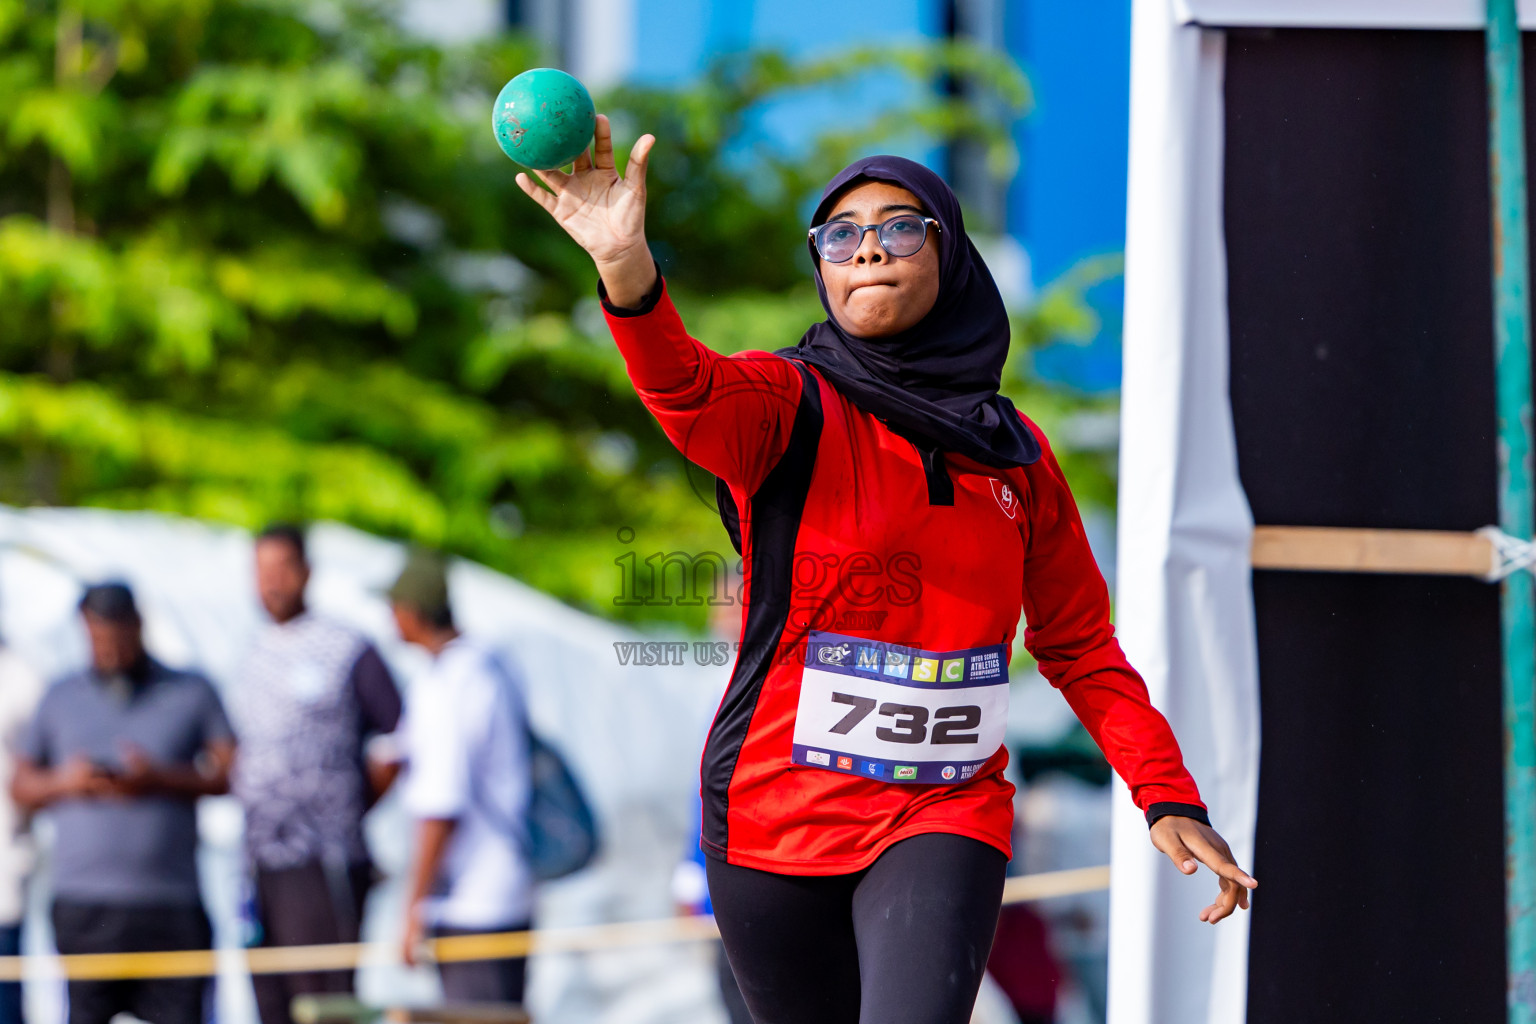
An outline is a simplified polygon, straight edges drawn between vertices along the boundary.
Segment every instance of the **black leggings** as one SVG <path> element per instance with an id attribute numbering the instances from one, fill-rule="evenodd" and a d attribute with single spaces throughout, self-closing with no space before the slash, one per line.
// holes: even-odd
<path id="1" fill-rule="evenodd" d="M 974 839 L 948 834 L 924 834 L 898 842 L 860 873 L 831 876 L 791 876 L 750 869 L 709 858 L 706 865 L 711 898 L 729 959 L 756 1024 L 968 1024 L 997 926 L 1007 860 L 1002 851 Z"/>

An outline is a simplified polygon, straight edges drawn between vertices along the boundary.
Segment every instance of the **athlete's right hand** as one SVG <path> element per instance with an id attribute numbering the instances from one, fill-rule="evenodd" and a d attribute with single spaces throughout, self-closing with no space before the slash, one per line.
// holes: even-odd
<path id="1" fill-rule="evenodd" d="M 525 172 L 515 178 L 522 190 L 547 210 L 560 226 L 593 258 L 612 303 L 620 307 L 638 306 L 655 282 L 657 272 L 646 243 L 644 230 L 645 176 L 648 157 L 656 138 L 649 134 L 642 136 L 632 149 L 623 178 L 616 170 L 610 125 L 607 116 L 597 114 L 593 149 L 577 158 L 570 174 L 559 170 L 534 171 L 549 190 L 542 189 Z"/>

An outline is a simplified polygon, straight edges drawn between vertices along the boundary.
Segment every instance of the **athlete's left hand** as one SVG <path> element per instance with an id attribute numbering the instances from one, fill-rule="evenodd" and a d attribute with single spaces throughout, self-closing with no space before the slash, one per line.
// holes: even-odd
<path id="1" fill-rule="evenodd" d="M 1181 872 L 1192 875 L 1198 870 L 1197 862 L 1202 863 L 1219 876 L 1220 890 L 1214 903 L 1201 911 L 1199 916 L 1202 921 L 1213 924 L 1231 915 L 1236 907 L 1249 909 L 1249 891 L 1256 888 L 1258 882 L 1238 866 L 1227 843 L 1215 830 L 1191 818 L 1174 815 L 1166 815 L 1156 820 L 1151 829 L 1151 840 L 1156 848 L 1167 855 Z"/>

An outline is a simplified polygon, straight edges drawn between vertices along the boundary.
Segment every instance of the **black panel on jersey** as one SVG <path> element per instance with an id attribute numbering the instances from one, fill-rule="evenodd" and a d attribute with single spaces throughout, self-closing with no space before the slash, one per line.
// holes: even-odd
<path id="1" fill-rule="evenodd" d="M 729 786 L 765 678 L 772 664 L 788 619 L 793 583 L 795 545 L 822 434 L 823 412 L 817 380 L 802 362 L 792 360 L 802 377 L 802 390 L 786 449 L 751 498 L 751 581 L 742 642 L 732 676 L 706 742 L 702 767 L 702 845 L 705 852 L 724 859 L 728 844 L 727 814 Z"/>
<path id="2" fill-rule="evenodd" d="M 734 549 L 738 555 L 743 554 L 743 540 L 741 532 L 740 514 L 730 489 L 723 479 L 716 477 L 715 490 L 718 513 Z"/>

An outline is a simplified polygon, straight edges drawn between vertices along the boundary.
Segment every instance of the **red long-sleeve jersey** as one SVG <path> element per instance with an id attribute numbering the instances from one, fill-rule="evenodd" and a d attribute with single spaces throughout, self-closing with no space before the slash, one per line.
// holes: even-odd
<path id="1" fill-rule="evenodd" d="M 1012 786 L 1005 778 L 1006 665 L 1022 612 L 1025 646 L 1069 703 L 1150 818 L 1172 812 L 1204 819 L 1203 805 L 1171 731 L 1114 638 L 1108 593 L 1090 550 L 1074 500 L 1043 433 L 1026 418 L 1044 454 L 1031 466 L 992 468 L 951 452 L 927 453 L 842 397 L 812 366 L 759 351 L 724 357 L 690 338 L 661 283 L 639 312 L 604 308 L 639 397 L 685 456 L 722 480 L 737 511 L 745 576 L 741 648 L 701 759 L 704 851 L 738 865 L 791 874 L 838 874 L 860 870 L 896 841 L 931 831 L 969 836 L 1011 854 Z"/>

